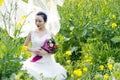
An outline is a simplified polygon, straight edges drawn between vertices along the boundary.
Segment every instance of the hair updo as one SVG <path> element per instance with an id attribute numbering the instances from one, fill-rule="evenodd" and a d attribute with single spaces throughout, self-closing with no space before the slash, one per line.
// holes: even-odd
<path id="1" fill-rule="evenodd" d="M 47 22 L 47 15 L 43 12 L 39 12 L 35 15 L 40 16 L 42 16 L 44 20 L 44 22 Z"/>

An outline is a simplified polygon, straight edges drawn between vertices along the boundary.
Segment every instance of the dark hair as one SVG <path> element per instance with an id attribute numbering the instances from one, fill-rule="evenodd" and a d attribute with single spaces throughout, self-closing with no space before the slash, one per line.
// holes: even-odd
<path id="1" fill-rule="evenodd" d="M 45 22 L 47 22 L 47 15 L 43 12 L 39 12 L 35 15 L 40 16 L 42 16 Z"/>

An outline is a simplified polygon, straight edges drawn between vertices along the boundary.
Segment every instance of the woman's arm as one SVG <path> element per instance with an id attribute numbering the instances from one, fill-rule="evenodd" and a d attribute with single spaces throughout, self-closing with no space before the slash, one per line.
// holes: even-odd
<path id="1" fill-rule="evenodd" d="M 31 32 L 30 32 L 27 37 L 24 43 L 25 44 L 23 45 L 28 47 L 27 49 L 27 51 L 31 52 L 35 52 L 36 50 L 27 46 L 29 46 L 29 45 L 31 41 Z"/>
<path id="2" fill-rule="evenodd" d="M 29 33 L 24 43 L 24 46 L 27 46 L 28 47 L 28 49 L 27 47 L 27 51 L 32 52 L 36 54 L 41 56 L 45 54 L 49 54 L 44 50 L 39 48 L 31 48 L 29 47 L 28 46 L 29 46 L 29 44 L 31 41 L 31 33 Z"/>
<path id="3" fill-rule="evenodd" d="M 28 47 L 29 45 L 29 44 L 31 41 L 31 33 L 29 33 L 24 43 L 24 46 L 27 46 L 27 48 L 28 46 L 27 51 L 32 52 L 33 52 L 32 48 L 31 48 Z"/>
<path id="4" fill-rule="evenodd" d="M 28 46 L 31 41 L 31 34 L 29 33 L 24 43 L 24 46 Z"/>

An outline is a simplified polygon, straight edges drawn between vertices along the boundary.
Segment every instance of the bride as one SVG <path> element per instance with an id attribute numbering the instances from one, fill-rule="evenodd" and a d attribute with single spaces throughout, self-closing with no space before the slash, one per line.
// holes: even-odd
<path id="1" fill-rule="evenodd" d="M 27 70 L 28 74 L 30 74 L 30 76 L 35 78 L 37 80 L 42 80 L 42 79 L 46 80 L 50 79 L 48 80 L 65 80 L 67 76 L 65 68 L 58 63 L 57 64 L 54 58 L 54 55 L 51 53 L 46 52 L 45 50 L 39 48 L 43 45 L 43 44 L 46 39 L 49 39 L 54 35 L 46 29 L 47 16 L 46 14 L 42 12 L 38 12 L 35 17 L 35 23 L 37 27 L 37 29 L 35 30 L 30 31 L 30 32 L 27 37 L 24 44 L 26 46 L 28 46 L 27 50 L 32 53 L 32 57 L 28 59 L 24 62 L 23 61 L 23 65 L 22 69 L 25 70 Z M 43 57 L 35 62 L 31 62 L 31 60 L 37 55 L 41 56 Z M 29 43 L 31 42 L 32 44 L 32 48 L 29 47 Z"/>
<path id="2" fill-rule="evenodd" d="M 65 0 L 28 0 L 28 3 L 24 3 L 23 0 L 4 0 L 4 4 L 0 7 L 1 12 L 7 14 L 6 12 L 12 10 L 12 7 L 10 7 L 10 3 L 14 3 L 18 2 L 18 7 L 17 14 L 16 16 L 17 20 L 14 20 L 14 17 L 11 17 L 11 22 L 13 23 L 18 20 L 19 20 L 19 17 L 23 15 L 26 15 L 26 13 L 31 13 L 31 12 L 33 13 L 29 15 L 26 20 L 28 24 L 26 24 L 22 26 L 20 34 L 17 37 L 17 38 L 22 37 L 26 37 L 27 33 L 28 35 L 25 41 L 24 45 L 27 46 L 28 46 L 28 52 L 29 50 L 32 54 L 32 57 L 28 59 L 24 62 L 23 63 L 22 69 L 27 71 L 30 76 L 35 78 L 37 80 L 42 80 L 42 77 L 44 77 L 44 80 L 51 79 L 57 78 L 55 79 L 58 80 L 63 80 L 67 77 L 65 68 L 55 61 L 54 56 L 53 54 L 50 54 L 45 51 L 42 49 L 40 49 L 40 48 L 45 40 L 50 38 L 60 30 L 60 25 L 59 20 L 60 18 L 57 9 L 57 5 L 63 6 L 62 5 L 64 1 Z M 0 16 L 0 27 L 3 27 L 1 28 L 6 29 L 9 35 L 14 38 L 15 27 L 9 27 L 9 25 L 8 25 L 5 27 L 1 26 L 3 20 L 1 20 L 1 14 Z M 32 58 L 37 55 L 41 56 L 43 57 L 35 62 L 31 62 Z M 41 12 L 36 14 L 38 11 L 42 11 L 45 13 L 41 13 Z M 35 24 L 33 24 L 34 17 L 33 16 L 35 16 L 35 20 Z M 29 44 L 32 43 L 32 48 L 29 47 Z M 34 28 L 34 27 L 36 23 L 37 29 Z M 15 15 L 14 13 L 11 15 Z M 3 5 L 6 4 L 7 6 Z M 47 13 L 47 17 L 46 15 Z M 29 35 L 28 33 L 29 31 Z M 9 10 L 6 10 L 7 9 Z M 31 30 L 32 29 L 34 30 Z"/>

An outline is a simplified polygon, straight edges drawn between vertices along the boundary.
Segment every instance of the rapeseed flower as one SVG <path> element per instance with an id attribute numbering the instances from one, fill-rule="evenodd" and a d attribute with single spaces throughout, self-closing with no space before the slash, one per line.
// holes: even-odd
<path id="1" fill-rule="evenodd" d="M 87 59 L 90 57 L 87 55 L 85 55 L 84 58 Z"/>
<path id="2" fill-rule="evenodd" d="M 112 15 L 112 18 L 115 19 L 116 19 L 116 15 Z"/>
<path id="3" fill-rule="evenodd" d="M 106 73 L 104 76 L 104 79 L 108 79 L 109 77 L 108 73 L 107 75 Z"/>
<path id="4" fill-rule="evenodd" d="M 117 26 L 117 24 L 116 23 L 112 23 L 112 28 L 116 28 Z"/>
<path id="5" fill-rule="evenodd" d="M 28 47 L 26 46 L 22 46 L 22 51 L 27 51 Z"/>
<path id="6" fill-rule="evenodd" d="M 83 69 L 84 72 L 87 72 L 88 70 L 87 66 L 86 68 L 85 66 Z"/>
<path id="7" fill-rule="evenodd" d="M 16 25 L 18 27 L 22 27 L 22 25 L 19 21 Z"/>
<path id="8" fill-rule="evenodd" d="M 79 80 L 80 80 L 80 78 L 76 79 Z"/>
<path id="9" fill-rule="evenodd" d="M 5 0 L 0 0 L 0 6 L 2 6 L 2 5 L 4 1 Z"/>
<path id="10" fill-rule="evenodd" d="M 72 55 L 71 51 L 66 51 L 66 53 L 64 54 L 68 55 Z"/>
<path id="11" fill-rule="evenodd" d="M 28 17 L 26 15 L 22 15 L 24 16 L 21 16 L 22 20 L 24 20 Z"/>
<path id="12" fill-rule="evenodd" d="M 75 1 L 75 0 L 71 0 L 73 4 Z"/>
<path id="13" fill-rule="evenodd" d="M 101 71 L 102 70 L 104 69 L 104 65 L 100 65 L 99 67 Z"/>
<path id="14" fill-rule="evenodd" d="M 67 63 L 70 63 L 71 61 L 72 60 L 67 60 Z"/>
<path id="15" fill-rule="evenodd" d="M 93 77 L 96 79 L 100 78 L 99 77 L 99 75 L 97 74 Z"/>
<path id="16" fill-rule="evenodd" d="M 80 69 L 76 69 L 76 71 L 75 69 L 73 73 L 77 76 L 82 76 L 82 71 Z"/>
<path id="17" fill-rule="evenodd" d="M 73 73 L 72 75 L 71 73 L 71 77 L 74 77 Z"/>
<path id="18" fill-rule="evenodd" d="M 109 64 L 107 65 L 109 70 L 111 71 L 113 69 L 113 65 L 111 64 Z"/>

